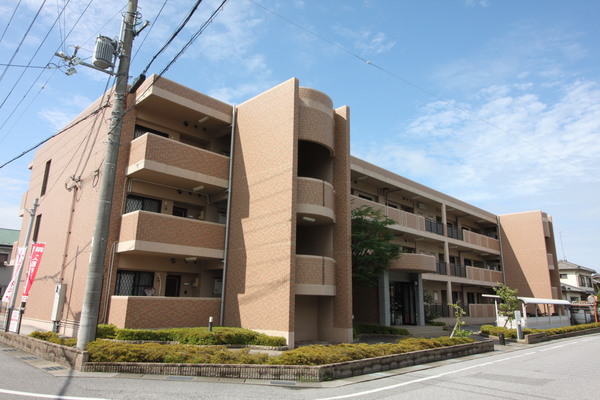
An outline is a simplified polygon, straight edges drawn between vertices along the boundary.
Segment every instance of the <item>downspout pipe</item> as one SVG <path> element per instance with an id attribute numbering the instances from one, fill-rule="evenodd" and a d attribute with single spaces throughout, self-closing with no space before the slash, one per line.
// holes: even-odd
<path id="1" fill-rule="evenodd" d="M 223 261 L 223 273 L 222 282 L 221 299 L 219 321 L 219 326 L 223 326 L 224 322 L 225 299 L 226 287 L 226 282 L 228 262 L 229 235 L 231 218 L 232 189 L 233 165 L 235 141 L 236 117 L 236 108 L 235 104 L 232 108 L 232 113 L 231 134 L 229 170 L 228 183 L 227 216 L 225 234 L 224 256 Z"/>

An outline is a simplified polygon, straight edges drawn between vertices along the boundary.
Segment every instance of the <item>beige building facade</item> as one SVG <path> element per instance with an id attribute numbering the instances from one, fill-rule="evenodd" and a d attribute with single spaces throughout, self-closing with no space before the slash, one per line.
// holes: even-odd
<path id="1" fill-rule="evenodd" d="M 532 219 L 515 223 L 510 217 L 500 217 L 358 159 L 350 156 L 350 114 L 348 106 L 334 108 L 332 100 L 322 92 L 300 86 L 297 78 L 289 80 L 235 107 L 163 78 L 151 77 L 129 97 L 121 135 L 98 322 L 130 328 L 206 326 L 210 317 L 224 326 L 239 326 L 286 338 L 290 345 L 306 341 L 351 342 L 353 322 L 373 322 L 387 325 L 424 324 L 426 316 L 448 316 L 448 303 L 460 303 L 474 321 L 493 321 L 493 306 L 484 299 L 500 281 L 521 286 L 520 277 L 526 277 L 541 297 L 561 296 L 548 264 L 554 251 L 550 220 L 542 213 L 532 213 Z M 76 118 L 66 130 L 38 150 L 32 163 L 30 187 L 23 197 L 22 209 L 30 208 L 34 198 L 40 198 L 32 240 L 46 243 L 42 264 L 28 301 L 25 320 L 47 330 L 58 324 L 60 333 L 71 335 L 78 329 L 94 227 L 110 109 L 106 105 L 112 93 L 107 93 Z M 394 261 L 375 288 L 353 287 L 351 269 L 351 210 L 364 205 L 381 210 L 396 222 L 391 228 L 404 253 Z M 521 244 L 519 226 L 525 223 L 539 242 Z M 538 283 L 538 249 L 547 260 L 544 281 Z M 55 292 L 65 304 L 53 314 Z M 28 225 L 29 213 L 23 213 L 23 228 Z M 26 234 L 22 229 L 19 244 Z"/>

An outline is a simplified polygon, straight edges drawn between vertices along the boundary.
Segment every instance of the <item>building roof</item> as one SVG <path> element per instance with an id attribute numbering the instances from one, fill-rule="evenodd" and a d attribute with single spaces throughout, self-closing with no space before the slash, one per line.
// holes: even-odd
<path id="1" fill-rule="evenodd" d="M 585 293 L 589 294 L 592 292 L 588 291 L 587 291 L 578 287 L 563 283 L 561 283 L 561 288 L 563 292 L 574 292 Z"/>
<path id="2" fill-rule="evenodd" d="M 574 263 L 569 262 L 565 260 L 559 260 L 558 262 L 558 266 L 559 270 L 576 270 L 594 273 L 596 273 L 597 272 L 593 269 L 587 268 Z"/>
<path id="3" fill-rule="evenodd" d="M 20 231 L 19 230 L 9 229 L 0 228 L 0 245 L 7 246 L 12 246 L 14 242 L 18 241 Z"/>

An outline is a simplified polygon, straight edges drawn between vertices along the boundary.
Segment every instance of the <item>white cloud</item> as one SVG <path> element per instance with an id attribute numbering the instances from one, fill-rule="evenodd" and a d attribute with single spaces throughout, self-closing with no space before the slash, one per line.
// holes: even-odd
<path id="1" fill-rule="evenodd" d="M 352 29 L 346 26 L 336 25 L 333 28 L 334 32 L 345 38 L 353 41 L 353 45 L 361 54 L 368 55 L 372 55 L 384 53 L 390 50 L 395 46 L 396 42 L 388 39 L 384 32 L 374 32 L 370 29 L 366 28 L 358 29 Z"/>
<path id="2" fill-rule="evenodd" d="M 543 103 L 537 95 L 505 87 L 500 90 L 494 86 L 479 92 L 480 104 L 462 104 L 455 108 L 454 103 L 434 102 L 423 108 L 422 114 L 408 125 L 396 144 L 374 145 L 357 155 L 420 182 L 424 182 L 466 201 L 487 201 L 499 196 L 505 201 L 534 197 L 555 196 L 558 189 L 568 192 L 578 191 L 577 186 L 590 184 L 600 188 L 600 142 L 597 138 L 600 133 L 600 87 L 596 82 L 579 81 L 563 87 L 557 101 L 551 104 Z M 600 195 L 600 189 L 597 189 L 596 198 Z"/>
<path id="3" fill-rule="evenodd" d="M 72 121 L 76 114 L 75 112 L 64 111 L 64 109 L 60 108 L 54 108 L 50 109 L 46 108 L 39 112 L 39 116 L 50 124 L 53 130 L 57 130 L 61 129 L 67 125 L 71 121 Z"/>

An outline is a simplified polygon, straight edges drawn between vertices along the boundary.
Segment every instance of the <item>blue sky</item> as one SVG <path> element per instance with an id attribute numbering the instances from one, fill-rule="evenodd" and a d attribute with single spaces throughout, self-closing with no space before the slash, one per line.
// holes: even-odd
<path id="1" fill-rule="evenodd" d="M 336 106 L 351 106 L 352 154 L 496 214 L 543 210 L 553 216 L 558 256 L 600 271 L 596 250 L 600 236 L 596 226 L 600 213 L 600 92 L 600 2 L 593 0 L 554 1 L 550 0 L 393 0 L 229 0 L 220 14 L 183 56 L 164 75 L 168 78 L 235 105 L 293 76 L 302 84 L 328 93 Z M 76 75 L 66 76 L 60 59 L 52 56 L 57 49 L 72 55 L 74 45 L 79 45 L 82 58 L 90 57 L 96 35 L 118 36 L 121 10 L 127 0 L 47 0 L 34 24 L 30 25 L 42 0 L 22 0 L 11 22 L 7 25 L 19 0 L 3 0 L 0 4 L 0 31 L 5 32 L 0 43 L 0 141 L 0 165 L 58 131 L 104 91 L 108 76 L 80 66 Z M 196 1 L 192 0 L 168 0 L 160 17 L 156 17 L 165 0 L 138 0 L 142 17 L 153 23 L 135 40 L 131 76 L 139 74 Z M 29 178 L 30 153 L 0 170 L 0 227 L 20 229 L 19 204 Z M 159 73 L 222 1 L 204 0 L 185 30 L 147 72 Z M 12 65 L 44 66 L 50 64 L 52 69 L 6 67 L 12 57 Z M 65 2 L 67 11 L 50 30 Z M 75 25 L 88 3 L 90 7 Z M 69 31 L 64 47 L 60 43 Z"/>

